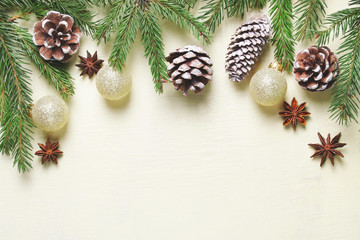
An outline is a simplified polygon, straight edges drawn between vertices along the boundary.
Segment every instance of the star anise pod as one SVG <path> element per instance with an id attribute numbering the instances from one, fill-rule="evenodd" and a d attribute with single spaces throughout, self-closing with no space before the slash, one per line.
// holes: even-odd
<path id="1" fill-rule="evenodd" d="M 284 119 L 283 125 L 285 126 L 290 124 L 291 123 L 294 130 L 295 130 L 298 122 L 303 125 L 306 125 L 306 122 L 305 117 L 309 116 L 311 113 L 304 111 L 306 105 L 306 101 L 298 106 L 298 103 L 294 96 L 292 100 L 291 105 L 284 101 L 284 108 L 286 109 L 278 114 L 285 118 Z"/>
<path id="2" fill-rule="evenodd" d="M 330 136 L 330 134 L 328 134 L 326 141 L 323 136 L 319 133 L 318 132 L 318 136 L 321 142 L 321 144 L 310 144 L 308 145 L 312 147 L 317 151 L 310 157 L 322 156 L 320 166 L 322 166 L 325 162 L 328 156 L 330 160 L 333 166 L 334 166 L 334 156 L 338 155 L 343 158 L 344 156 L 340 151 L 336 150 L 336 148 L 340 148 L 346 145 L 346 143 L 339 143 L 339 138 L 340 140 L 341 133 L 337 134 L 331 141 Z"/>
<path id="3" fill-rule="evenodd" d="M 97 50 L 92 57 L 88 50 L 87 52 L 87 58 L 80 56 L 79 57 L 81 61 L 81 63 L 80 64 L 76 64 L 76 66 L 83 70 L 82 71 L 80 75 L 81 76 L 87 74 L 89 77 L 90 79 L 95 73 L 96 75 L 101 68 L 104 61 L 105 60 L 98 59 L 97 54 Z"/>
<path id="4" fill-rule="evenodd" d="M 42 164 L 46 163 L 44 162 L 48 162 L 52 161 L 56 163 L 56 164 L 58 163 L 57 158 L 58 155 L 63 154 L 63 152 L 59 150 L 58 151 L 59 143 L 60 142 L 51 143 L 49 139 L 48 139 L 46 143 L 46 145 L 40 144 L 41 143 L 38 144 L 41 149 L 35 153 L 35 155 L 40 156 L 42 156 Z"/>

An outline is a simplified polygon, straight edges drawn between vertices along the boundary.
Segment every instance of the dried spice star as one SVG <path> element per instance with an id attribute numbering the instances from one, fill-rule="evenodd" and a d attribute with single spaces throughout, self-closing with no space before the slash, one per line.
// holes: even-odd
<path id="1" fill-rule="evenodd" d="M 97 50 L 92 57 L 88 50 L 87 52 L 87 58 L 80 56 L 79 57 L 81 61 L 81 63 L 80 64 L 76 64 L 76 66 L 83 70 L 82 71 L 80 75 L 81 76 L 86 74 L 90 77 L 88 78 L 92 78 L 93 75 L 99 73 L 97 72 L 101 69 L 103 61 L 105 60 L 98 59 L 97 52 Z"/>
<path id="2" fill-rule="evenodd" d="M 49 139 L 48 139 L 46 143 L 46 145 L 40 144 L 41 143 L 38 144 L 41 149 L 35 153 L 35 155 L 40 156 L 42 156 L 42 164 L 46 163 L 44 162 L 48 162 L 52 161 L 56 163 L 57 165 L 58 161 L 57 159 L 58 155 L 63 154 L 63 152 L 59 150 L 58 151 L 59 143 L 60 142 L 51 143 Z"/>
<path id="3" fill-rule="evenodd" d="M 339 143 L 339 138 L 340 140 L 341 133 L 337 134 L 331 141 L 329 133 L 325 142 L 325 140 L 323 136 L 319 133 L 318 132 L 318 136 L 321 142 L 321 144 L 310 144 L 308 145 L 312 147 L 317 151 L 310 157 L 322 156 L 320 166 L 322 166 L 325 162 L 328 156 L 330 160 L 333 166 L 334 166 L 334 156 L 338 155 L 339 156 L 343 158 L 344 156 L 340 151 L 336 150 L 336 148 L 340 148 L 346 145 L 346 143 Z"/>
<path id="4" fill-rule="evenodd" d="M 292 100 L 291 105 L 284 101 L 284 108 L 286 109 L 278 114 L 285 118 L 284 119 L 283 125 L 285 126 L 290 124 L 291 123 L 294 130 L 296 130 L 296 127 L 298 122 L 303 125 L 304 125 L 305 127 L 306 123 L 305 117 L 309 116 L 311 113 L 304 111 L 306 105 L 306 101 L 298 106 L 298 103 L 294 96 Z"/>

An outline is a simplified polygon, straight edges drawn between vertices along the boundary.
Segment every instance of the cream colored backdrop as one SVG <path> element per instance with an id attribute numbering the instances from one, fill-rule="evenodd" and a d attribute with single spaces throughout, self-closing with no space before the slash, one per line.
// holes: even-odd
<path id="1" fill-rule="evenodd" d="M 166 84 L 163 95 L 157 95 L 154 91 L 149 68 L 138 36 L 128 58 L 127 67 L 133 79 L 132 94 L 123 101 L 118 103 L 105 101 L 97 92 L 94 80 L 79 76 L 80 70 L 73 65 L 79 61 L 74 58 L 69 64 L 69 69 L 76 82 L 76 94 L 68 104 L 72 115 L 65 130 L 51 135 L 53 139 L 59 139 L 64 154 L 57 165 L 42 166 L 39 158 L 35 156 L 31 172 L 23 175 L 18 173 L 16 168 L 12 168 L 12 160 L 4 156 L 0 156 L 0 239 L 88 239 L 157 240 L 282 239 L 353 240 L 360 239 L 360 140 L 359 125 L 353 124 L 348 128 L 338 125 L 329 119 L 328 107 L 331 92 L 319 93 L 310 93 L 301 89 L 291 75 L 286 75 L 288 82 L 287 102 L 295 97 L 301 102 L 306 101 L 311 115 L 306 128 L 300 127 L 295 131 L 282 127 L 282 119 L 278 116 L 281 106 L 267 108 L 259 106 L 252 101 L 249 92 L 249 79 L 239 84 L 228 81 L 224 68 L 225 53 L 231 36 L 237 27 L 259 12 L 248 13 L 245 20 L 233 18 L 225 20 L 214 36 L 214 43 L 206 48 L 214 62 L 214 79 L 201 95 L 184 97 L 170 84 Z M 318 142 L 317 131 L 323 134 L 343 132 L 342 141 L 349 144 L 342 151 L 346 157 L 342 160 L 336 159 L 334 167 L 328 162 L 320 169 L 320 159 L 310 160 L 313 150 L 306 144 Z M 162 26 L 166 53 L 188 44 L 199 44 L 191 36 L 168 21 L 163 21 Z M 45 95 L 58 93 L 35 71 L 32 77 L 33 97 L 35 101 Z M 98 46 L 88 37 L 83 37 L 80 55 L 97 50 L 100 57 L 106 60 L 110 53 L 111 44 Z M 256 69 L 266 68 L 273 59 L 273 47 L 267 47 Z M 347 7 L 347 1 L 328 0 L 328 14 Z M 36 129 L 33 143 L 36 151 L 38 142 L 44 142 L 48 136 Z M 311 45 L 310 41 L 296 47 L 297 52 Z M 337 40 L 329 45 L 334 52 L 340 44 Z M 105 13 L 99 12 L 97 19 Z M 32 23 L 25 23 L 30 29 Z"/>

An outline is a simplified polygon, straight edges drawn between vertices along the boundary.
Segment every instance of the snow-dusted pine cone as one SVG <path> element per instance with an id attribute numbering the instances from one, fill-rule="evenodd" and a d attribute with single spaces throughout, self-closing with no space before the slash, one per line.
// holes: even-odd
<path id="1" fill-rule="evenodd" d="M 269 40 L 271 33 L 271 27 L 270 22 L 267 16 L 262 17 L 253 19 L 238 28 L 235 33 L 232 37 L 229 45 L 228 50 L 226 57 L 226 70 L 229 74 L 229 78 L 234 81 L 239 82 L 245 79 L 246 77 L 252 69 L 255 63 L 261 54 L 264 47 Z"/>
<path id="2" fill-rule="evenodd" d="M 332 87 L 336 81 L 336 77 L 339 73 L 338 60 L 336 56 L 328 47 L 324 46 L 317 48 L 316 46 L 312 46 L 298 54 L 294 66 L 293 73 L 295 78 L 298 82 L 300 86 L 307 90 L 312 91 L 323 91 L 328 89 Z"/>
<path id="3" fill-rule="evenodd" d="M 82 33 L 78 26 L 74 26 L 74 21 L 71 16 L 54 11 L 49 11 L 45 17 L 40 21 L 34 24 L 34 29 L 33 41 L 35 45 L 39 48 L 39 52 L 42 57 L 46 60 L 54 60 L 63 62 L 67 62 L 78 50 L 80 45 L 80 40 Z"/>
<path id="4" fill-rule="evenodd" d="M 189 89 L 197 93 L 201 92 L 209 81 L 212 80 L 212 76 L 213 72 L 211 68 L 212 62 L 207 52 L 205 52 L 202 48 L 195 46 L 186 46 L 176 50 L 168 55 L 165 59 L 170 63 L 168 66 L 168 75 L 173 83 L 176 89 L 180 89 L 184 92 L 184 96 L 186 96 Z"/>

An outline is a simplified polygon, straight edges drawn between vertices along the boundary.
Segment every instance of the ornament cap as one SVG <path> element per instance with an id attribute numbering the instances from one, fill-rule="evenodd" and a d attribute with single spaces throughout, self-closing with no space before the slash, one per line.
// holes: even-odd
<path id="1" fill-rule="evenodd" d="M 274 69 L 280 72 L 283 72 L 283 66 L 278 62 L 271 62 L 268 67 L 269 68 Z"/>

